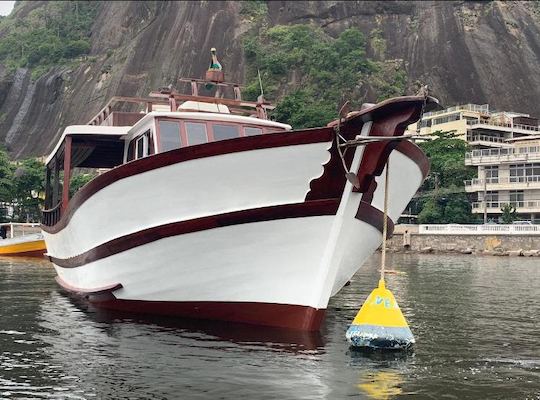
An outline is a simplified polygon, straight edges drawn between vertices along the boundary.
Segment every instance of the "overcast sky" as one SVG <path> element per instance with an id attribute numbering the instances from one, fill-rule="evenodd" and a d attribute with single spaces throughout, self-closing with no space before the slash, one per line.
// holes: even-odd
<path id="1" fill-rule="evenodd" d="M 15 1 L 2 1 L 4 0 L 0 1 L 0 15 L 8 15 L 12 10 L 14 6 Z"/>

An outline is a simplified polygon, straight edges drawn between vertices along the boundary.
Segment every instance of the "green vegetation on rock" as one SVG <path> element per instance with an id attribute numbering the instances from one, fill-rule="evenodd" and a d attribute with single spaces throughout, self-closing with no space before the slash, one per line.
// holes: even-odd
<path id="1" fill-rule="evenodd" d="M 406 75 L 397 64 L 371 60 L 366 54 L 367 41 L 365 37 L 358 29 L 350 28 L 341 33 L 337 38 L 333 38 L 324 32 L 321 28 L 310 25 L 297 25 L 283 26 L 279 25 L 267 29 L 263 27 L 245 38 L 244 47 L 247 64 L 248 84 L 244 93 L 247 98 L 254 100 L 260 94 L 258 71 L 261 75 L 265 97 L 278 101 L 274 115 L 277 120 L 290 124 L 295 128 L 315 127 L 323 125 L 336 118 L 339 106 L 348 100 L 357 108 L 365 99 L 368 86 L 378 94 L 378 100 L 403 94 L 406 84 Z"/>
<path id="2" fill-rule="evenodd" d="M 264 18 L 267 14 L 268 10 L 267 5 L 265 0 L 246 0 L 240 2 L 240 13 L 242 16 L 252 20 L 258 20 Z"/>
<path id="3" fill-rule="evenodd" d="M 46 72 L 52 67 L 65 64 L 90 51 L 90 29 L 95 19 L 99 2 L 85 1 L 50 1 L 43 6 L 35 8 L 25 15 L 19 15 L 15 12 L 0 21 L 0 63 L 5 65 L 11 72 L 20 67 L 25 67 L 32 70 L 32 76 L 35 78 Z"/>

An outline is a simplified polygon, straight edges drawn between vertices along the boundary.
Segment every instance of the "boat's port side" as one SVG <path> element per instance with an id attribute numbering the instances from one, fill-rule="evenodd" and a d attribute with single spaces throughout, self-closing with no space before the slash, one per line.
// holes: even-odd
<path id="1" fill-rule="evenodd" d="M 217 154 L 175 163 L 175 155 L 181 160 L 182 153 L 193 150 L 188 148 L 158 155 L 139 161 L 146 162 L 147 169 L 141 168 L 135 163 L 125 165 L 95 179 L 96 184 L 116 176 L 121 179 L 115 179 L 80 202 L 76 198 L 85 194 L 84 189 L 72 199 L 69 210 L 63 217 L 65 223 L 51 228 L 43 227 L 50 254 L 60 258 L 74 257 L 108 241 L 145 229 L 166 224 L 236 211 L 303 202 L 313 180 L 323 173 L 323 166 L 330 158 L 331 138 L 313 135 L 314 143 Z M 124 177 L 122 171 L 137 172 Z"/>
<path id="2" fill-rule="evenodd" d="M 263 309 L 273 304 L 278 309 L 294 309 L 298 306 L 311 315 L 310 309 L 317 309 L 311 302 L 315 277 L 320 274 L 321 259 L 334 215 L 321 215 L 309 217 L 289 218 L 233 225 L 163 238 L 72 268 L 56 266 L 57 273 L 62 280 L 82 289 L 87 288 L 106 287 L 116 282 L 121 282 L 123 287 L 113 293 L 116 299 L 126 301 L 137 301 L 150 307 L 161 302 L 164 309 L 183 309 L 176 303 L 243 303 L 248 311 L 253 304 L 262 304 L 258 315 L 241 322 L 264 323 Z M 283 321 L 266 321 L 267 325 L 282 326 L 289 318 L 282 314 Z M 210 317 L 202 312 L 184 316 L 203 318 Z M 220 319 L 228 319 L 229 315 L 222 315 Z"/>

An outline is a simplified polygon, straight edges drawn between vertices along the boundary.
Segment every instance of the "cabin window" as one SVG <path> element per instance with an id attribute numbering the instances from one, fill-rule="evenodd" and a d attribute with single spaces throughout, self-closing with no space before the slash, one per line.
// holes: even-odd
<path id="1" fill-rule="evenodd" d="M 230 139 L 239 137 L 239 127 L 235 125 L 226 125 L 214 124 L 213 127 L 214 140 L 216 141 Z"/>
<path id="2" fill-rule="evenodd" d="M 188 142 L 189 145 L 195 145 L 205 143 L 208 141 L 206 126 L 204 123 L 186 122 L 185 125 L 185 129 Z"/>
<path id="3" fill-rule="evenodd" d="M 260 135 L 262 134 L 262 130 L 261 128 L 251 127 L 244 127 L 244 130 L 245 136 L 251 136 Z"/>
<path id="4" fill-rule="evenodd" d="M 143 135 L 136 140 L 136 149 L 137 159 L 143 158 L 144 157 L 148 155 L 148 139 L 146 135 Z"/>
<path id="5" fill-rule="evenodd" d="M 180 148 L 182 145 L 180 133 L 180 126 L 179 122 L 174 121 L 160 120 L 159 123 L 160 152 L 164 152 Z"/>
<path id="6" fill-rule="evenodd" d="M 134 160 L 135 150 L 135 142 L 133 139 L 129 144 L 128 146 L 127 159 L 128 162 Z"/>
<path id="7" fill-rule="evenodd" d="M 147 155 L 151 155 L 155 154 L 155 149 L 154 142 L 153 138 L 152 133 L 149 129 L 146 133 L 145 131 L 145 135 L 147 138 L 147 142 L 148 144 L 147 149 L 148 147 Z"/>

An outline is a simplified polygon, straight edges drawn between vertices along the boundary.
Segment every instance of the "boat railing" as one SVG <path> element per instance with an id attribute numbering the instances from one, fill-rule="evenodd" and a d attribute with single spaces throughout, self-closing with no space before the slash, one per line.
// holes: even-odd
<path id="1" fill-rule="evenodd" d="M 89 121 L 87 125 L 132 125 L 148 112 L 160 110 L 165 106 L 172 112 L 177 111 L 180 104 L 187 101 L 191 101 L 226 105 L 232 114 L 245 115 L 251 115 L 254 111 L 258 118 L 267 119 L 267 112 L 276 108 L 261 96 L 257 101 L 247 101 L 242 99 L 241 86 L 236 84 L 223 82 L 211 82 L 204 80 L 192 78 L 180 78 L 179 82 L 190 85 L 191 94 L 184 94 L 177 92 L 171 88 L 164 88 L 150 93 L 149 97 L 139 97 L 113 96 L 105 106 Z M 201 95 L 203 88 L 207 83 L 217 88 L 216 95 L 212 97 Z M 232 98 L 223 97 L 226 88 L 232 91 Z M 126 107 L 139 110 L 132 112 L 125 112 Z M 183 108 L 182 111 L 200 111 Z M 115 115 L 119 118 L 116 122 Z"/>
<path id="2" fill-rule="evenodd" d="M 531 131 L 537 132 L 540 131 L 540 127 L 531 125 L 517 124 L 508 123 L 495 121 L 491 120 L 470 120 L 466 122 L 469 125 L 487 125 L 506 128 Z"/>
<path id="3" fill-rule="evenodd" d="M 46 210 L 43 210 L 42 215 L 42 224 L 46 226 L 53 226 L 60 220 L 61 216 L 61 214 L 62 202 L 59 202 L 54 208 Z"/>
<path id="4" fill-rule="evenodd" d="M 153 111 L 154 105 L 166 105 L 170 104 L 167 100 L 152 98 L 118 96 L 113 96 L 108 102 L 88 123 L 88 125 L 101 125 L 105 123 L 114 112 L 120 112 L 113 109 L 117 106 L 121 106 L 125 104 L 134 104 L 145 108 L 142 115 L 140 112 L 136 112 L 126 113 L 140 117 L 146 113 Z M 110 123 L 114 126 L 114 121 Z"/>
<path id="5" fill-rule="evenodd" d="M 520 225 L 514 224 L 510 225 L 504 224 L 465 225 L 457 224 L 438 225 L 436 224 L 427 224 L 423 225 L 419 225 L 419 234 L 424 235 L 428 234 L 431 235 L 504 235 L 540 235 L 540 225 L 524 224 Z"/>
<path id="6" fill-rule="evenodd" d="M 6 234 L 6 239 L 10 237 L 10 239 L 26 235 L 40 233 L 41 231 L 39 223 L 17 223 L 11 222 L 9 223 L 0 223 L 0 227 L 4 229 Z"/>

